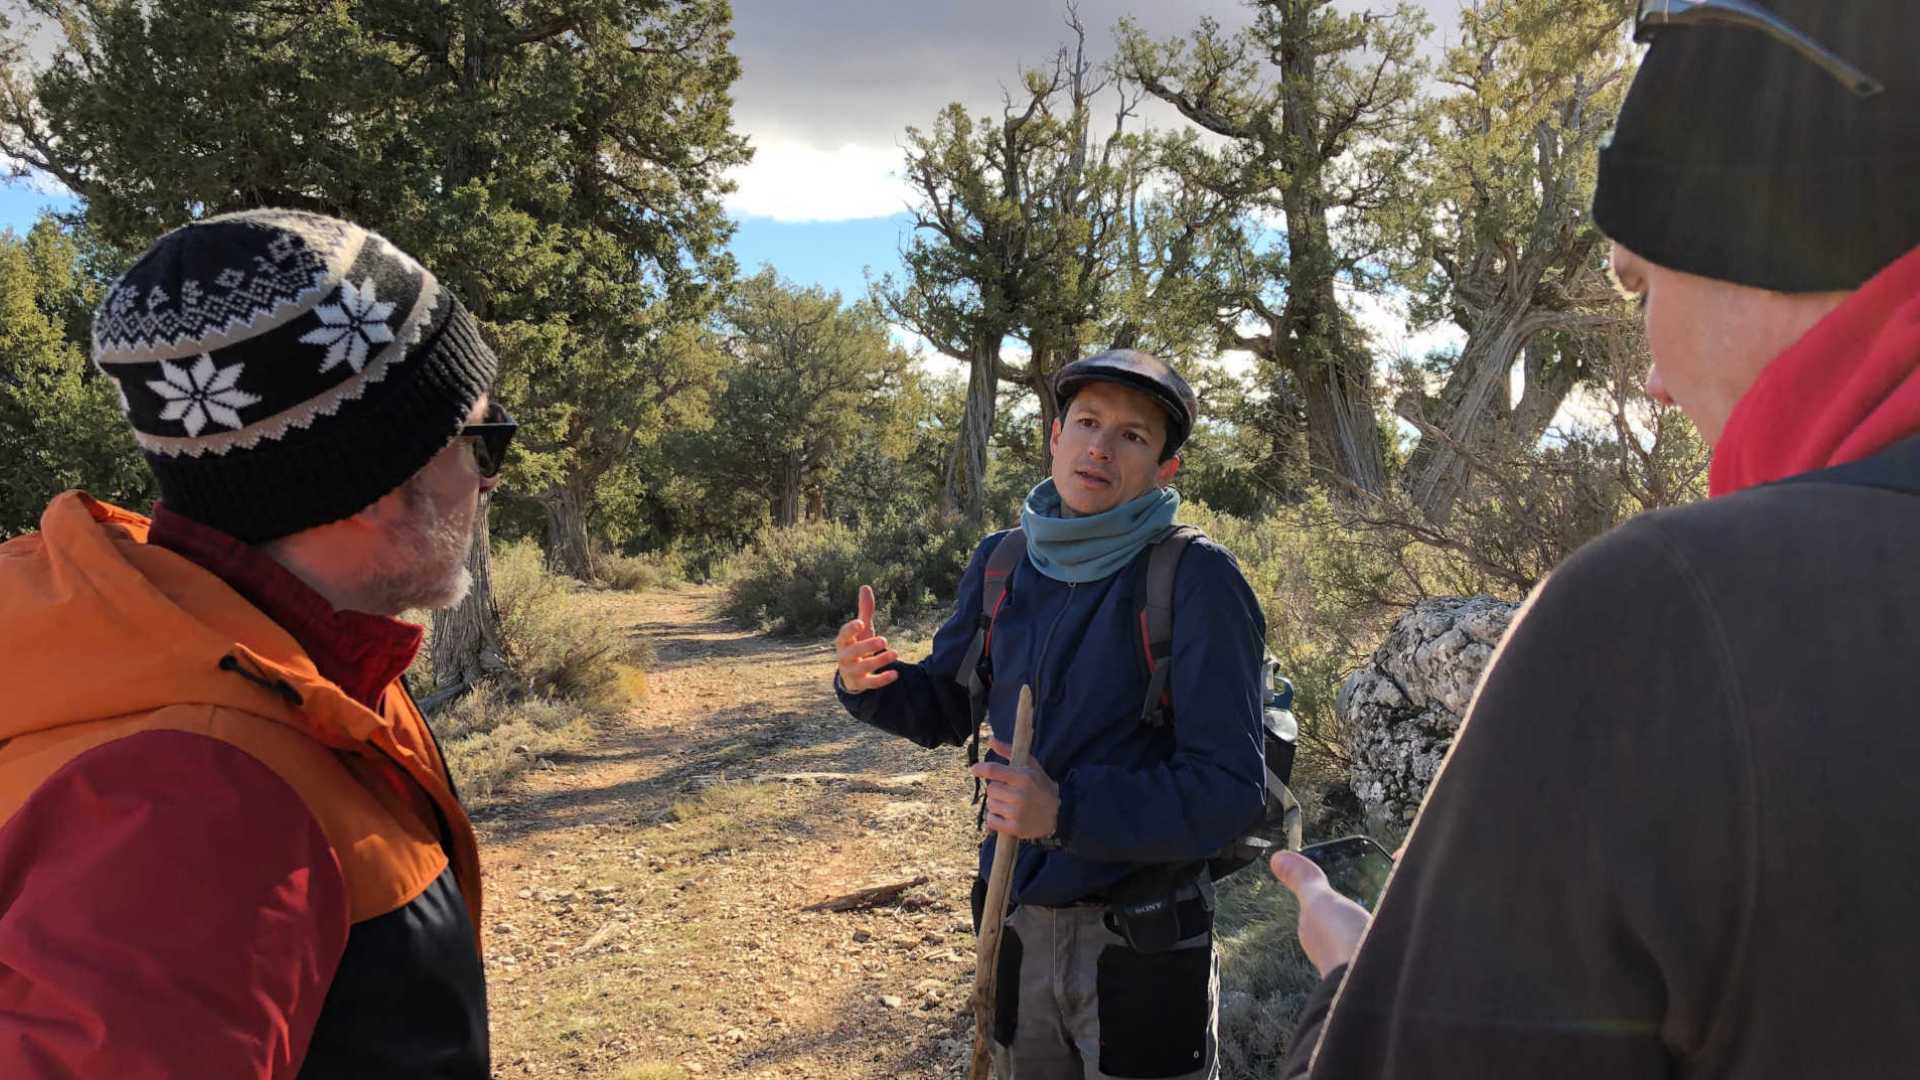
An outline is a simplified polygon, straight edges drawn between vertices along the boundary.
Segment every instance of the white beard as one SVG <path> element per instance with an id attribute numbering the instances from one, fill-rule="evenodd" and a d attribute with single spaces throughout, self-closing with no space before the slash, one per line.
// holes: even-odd
<path id="1" fill-rule="evenodd" d="M 451 515 L 442 513 L 418 487 L 414 478 L 401 487 L 401 494 L 412 513 L 390 539 L 389 562 L 376 570 L 367 584 L 367 593 L 380 599 L 382 610 L 397 612 L 416 609 L 441 610 L 458 606 L 471 591 L 473 578 L 466 562 L 472 545 L 472 520 L 463 525 Z"/>

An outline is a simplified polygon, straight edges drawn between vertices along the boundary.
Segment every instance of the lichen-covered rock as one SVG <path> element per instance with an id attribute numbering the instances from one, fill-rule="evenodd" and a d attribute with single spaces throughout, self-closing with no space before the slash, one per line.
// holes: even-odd
<path id="1" fill-rule="evenodd" d="M 1403 824 L 1411 821 L 1466 712 L 1481 675 L 1519 605 L 1481 596 L 1469 598 L 1437 598 L 1423 601 L 1404 615 L 1366 665 L 1349 676 L 1343 685 L 1336 706 L 1353 760 L 1350 783 L 1371 819 Z"/>

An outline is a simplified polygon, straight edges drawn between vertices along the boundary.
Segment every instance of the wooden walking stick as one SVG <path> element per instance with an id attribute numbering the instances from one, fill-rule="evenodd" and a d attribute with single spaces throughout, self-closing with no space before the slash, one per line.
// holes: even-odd
<path id="1" fill-rule="evenodd" d="M 990 1044 L 995 997 L 997 964 L 1012 876 L 1020 843 L 1017 837 L 1002 833 L 996 835 L 994 857 L 989 876 L 976 952 L 976 975 L 972 999 L 975 1022 L 975 1034 L 969 1080 L 990 1080 L 991 1070 Z M 1023 686 L 1020 693 L 1010 763 L 1015 769 L 1029 766 L 1033 729 L 1031 687 Z"/>

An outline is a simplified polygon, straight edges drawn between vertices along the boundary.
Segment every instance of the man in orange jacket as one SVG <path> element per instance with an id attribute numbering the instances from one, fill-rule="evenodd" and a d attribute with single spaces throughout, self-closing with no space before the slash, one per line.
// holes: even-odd
<path id="1" fill-rule="evenodd" d="M 109 291 L 94 323 L 94 363 L 113 382 L 163 494 L 151 520 L 69 491 L 48 506 L 38 532 L 0 546 L 0 682 L 10 693 L 0 717 L 0 1076 L 487 1077 L 489 1069 L 484 976 L 479 948 L 480 882 L 474 835 L 431 734 L 400 682 L 423 632 L 394 618 L 405 609 L 456 604 L 469 586 L 464 564 L 481 499 L 493 486 L 513 425 L 486 397 L 497 366 L 471 315 L 427 270 L 383 239 L 347 222 L 292 211 L 254 211 L 200 221 L 162 237 Z"/>

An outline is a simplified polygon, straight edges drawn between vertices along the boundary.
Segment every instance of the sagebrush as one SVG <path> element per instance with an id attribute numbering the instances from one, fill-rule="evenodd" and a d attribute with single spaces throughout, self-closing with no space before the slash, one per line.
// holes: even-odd
<path id="1" fill-rule="evenodd" d="M 596 723 L 641 697 L 652 650 L 592 609 L 601 594 L 571 579 L 548 572 L 538 545 L 524 540 L 495 547 L 491 567 L 494 598 L 500 614 L 501 641 L 513 669 L 512 677 L 488 682 L 454 700 L 430 718 L 456 783 L 467 801 L 483 805 L 513 776 L 537 765 L 549 754 L 583 745 L 591 739 Z M 432 673 L 417 669 L 429 685 Z M 421 670 L 431 650 L 423 648 Z"/>
<path id="2" fill-rule="evenodd" d="M 936 616 L 945 612 L 979 537 L 952 517 L 931 513 L 890 518 L 862 530 L 835 523 L 812 523 L 785 529 L 768 528 L 761 533 L 754 547 L 731 560 L 726 568 L 727 592 L 724 610 L 734 620 L 781 635 L 829 634 L 853 616 L 859 586 L 872 585 L 876 596 L 876 621 L 893 624 Z"/>

